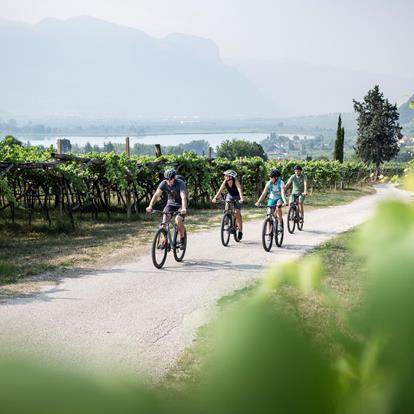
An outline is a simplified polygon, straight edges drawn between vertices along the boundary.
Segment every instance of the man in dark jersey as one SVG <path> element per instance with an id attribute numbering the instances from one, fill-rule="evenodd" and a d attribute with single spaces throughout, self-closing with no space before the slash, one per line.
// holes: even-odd
<path id="1" fill-rule="evenodd" d="M 167 203 L 163 211 L 165 213 L 163 221 L 166 221 L 166 215 L 176 212 L 179 212 L 175 219 L 180 236 L 181 244 L 184 244 L 185 230 L 184 219 L 187 212 L 187 190 L 185 182 L 183 180 L 176 178 L 177 172 L 173 169 L 169 169 L 164 172 L 164 180 L 160 183 L 147 208 L 146 211 L 150 213 L 153 211 L 153 207 L 164 191 L 167 195 Z"/>
<path id="2" fill-rule="evenodd" d="M 226 201 L 234 201 L 236 221 L 236 225 L 238 229 L 238 233 L 237 236 L 240 241 L 243 235 L 242 230 L 243 222 L 242 224 L 241 205 L 244 201 L 242 188 L 240 182 L 236 179 L 237 175 L 236 171 L 230 170 L 224 171 L 224 180 L 215 196 L 212 200 L 213 204 L 217 202 L 217 199 L 226 187 L 228 193 L 226 197 Z"/>

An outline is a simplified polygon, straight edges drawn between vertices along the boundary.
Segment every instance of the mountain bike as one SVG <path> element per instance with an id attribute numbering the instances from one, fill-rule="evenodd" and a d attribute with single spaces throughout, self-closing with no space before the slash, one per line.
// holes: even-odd
<path id="1" fill-rule="evenodd" d="M 297 227 L 300 232 L 303 228 L 304 219 L 300 216 L 299 206 L 298 202 L 300 194 L 293 194 L 293 199 L 288 212 L 287 222 L 288 228 L 289 233 L 293 234 L 295 230 L 295 226 L 298 226 Z"/>
<path id="2" fill-rule="evenodd" d="M 236 242 L 240 242 L 237 232 L 238 230 L 236 223 L 235 212 L 235 201 L 225 200 L 225 207 L 222 219 L 221 226 L 221 238 L 222 244 L 226 247 L 229 243 L 230 238 L 232 233 Z"/>
<path id="3" fill-rule="evenodd" d="M 282 246 L 284 235 L 284 228 L 283 217 L 282 220 L 282 225 L 280 225 L 277 219 L 274 215 L 275 207 L 267 207 L 267 215 L 263 223 L 262 230 L 262 244 L 265 251 L 269 252 L 272 248 L 273 240 L 274 238 L 275 243 L 278 247 Z M 263 208 L 266 206 L 258 206 Z"/>
<path id="4" fill-rule="evenodd" d="M 171 226 L 171 219 L 178 214 L 178 212 L 166 214 L 162 211 L 158 210 L 153 210 L 153 213 L 165 214 L 166 220 L 161 222 L 160 227 L 156 233 L 152 245 L 152 260 L 155 267 L 159 269 L 162 268 L 166 260 L 167 255 L 172 249 L 174 258 L 177 262 L 181 262 L 183 259 L 186 251 L 187 243 L 187 234 L 185 233 L 183 242 L 177 240 L 179 234 L 175 219 Z"/>

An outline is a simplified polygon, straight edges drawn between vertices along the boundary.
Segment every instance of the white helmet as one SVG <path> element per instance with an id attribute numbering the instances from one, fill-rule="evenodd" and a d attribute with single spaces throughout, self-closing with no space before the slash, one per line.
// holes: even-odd
<path id="1" fill-rule="evenodd" d="M 227 170 L 223 173 L 225 176 L 229 176 L 235 178 L 237 177 L 237 173 L 233 170 Z"/>

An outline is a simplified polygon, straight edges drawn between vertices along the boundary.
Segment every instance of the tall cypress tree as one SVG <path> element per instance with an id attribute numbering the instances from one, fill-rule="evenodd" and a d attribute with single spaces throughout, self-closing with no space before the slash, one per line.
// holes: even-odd
<path id="1" fill-rule="evenodd" d="M 399 141 L 402 137 L 401 131 L 402 127 L 399 124 L 399 114 L 396 105 L 389 104 L 389 102 L 380 91 L 377 84 L 364 98 L 363 102 L 361 103 L 354 100 L 354 109 L 357 113 L 358 136 L 355 148 L 356 153 L 365 163 L 374 163 L 376 168 L 375 179 L 378 177 L 381 164 L 392 159 L 399 151 Z"/>
<path id="2" fill-rule="evenodd" d="M 334 160 L 338 160 L 342 163 L 343 162 L 344 152 L 344 129 L 342 125 L 341 115 L 339 115 L 338 120 L 337 130 L 333 156 Z"/>
<path id="3" fill-rule="evenodd" d="M 342 125 L 341 136 L 341 144 L 340 149 L 341 147 L 340 162 L 342 163 L 344 159 L 344 147 L 345 133 L 345 129 Z"/>

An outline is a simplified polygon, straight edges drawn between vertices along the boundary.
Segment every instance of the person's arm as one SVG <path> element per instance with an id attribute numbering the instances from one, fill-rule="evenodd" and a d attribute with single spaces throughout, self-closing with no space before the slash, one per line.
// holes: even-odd
<path id="1" fill-rule="evenodd" d="M 290 177 L 288 181 L 284 187 L 283 186 L 284 190 L 286 190 L 291 186 L 292 182 L 292 177 Z"/>
<path id="2" fill-rule="evenodd" d="M 284 191 L 285 186 L 282 186 L 281 190 L 281 194 L 283 201 L 284 205 L 287 205 L 287 203 L 285 195 L 285 189 Z"/>
<path id="3" fill-rule="evenodd" d="M 237 179 L 235 183 L 240 195 L 240 203 L 243 203 L 244 201 L 243 192 L 242 187 L 239 181 Z"/>
<path id="4" fill-rule="evenodd" d="M 227 180 L 224 180 L 219 189 L 217 193 L 212 200 L 213 203 L 216 203 L 217 199 L 220 195 L 224 189 L 226 181 Z"/>
<path id="5" fill-rule="evenodd" d="M 266 185 L 261 195 L 258 200 L 255 204 L 257 206 L 259 206 L 261 202 L 265 199 L 268 192 L 268 188 L 267 185 Z"/>
<path id="6" fill-rule="evenodd" d="M 305 177 L 304 182 L 304 194 L 306 197 L 307 193 L 307 190 L 308 186 L 307 181 L 307 177 Z"/>
<path id="7" fill-rule="evenodd" d="M 151 200 L 148 207 L 147 206 L 146 211 L 150 213 L 153 211 L 153 207 L 156 202 L 158 201 L 161 196 L 163 191 L 159 188 L 158 188 L 151 199 Z"/>
<path id="8" fill-rule="evenodd" d="M 182 191 L 180 192 L 181 200 L 181 212 L 182 214 L 186 214 L 187 210 L 187 195 L 186 191 Z"/>

